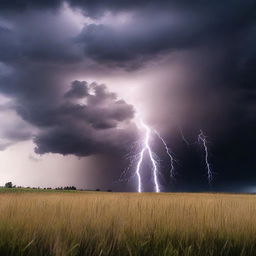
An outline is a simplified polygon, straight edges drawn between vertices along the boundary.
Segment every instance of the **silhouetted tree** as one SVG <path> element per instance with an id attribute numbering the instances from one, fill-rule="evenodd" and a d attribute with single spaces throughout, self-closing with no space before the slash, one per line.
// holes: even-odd
<path id="1" fill-rule="evenodd" d="M 76 187 L 74 186 L 68 186 L 64 187 L 64 190 L 76 190 Z"/>
<path id="2" fill-rule="evenodd" d="M 12 182 L 8 182 L 5 184 L 5 188 L 12 188 L 13 186 Z"/>

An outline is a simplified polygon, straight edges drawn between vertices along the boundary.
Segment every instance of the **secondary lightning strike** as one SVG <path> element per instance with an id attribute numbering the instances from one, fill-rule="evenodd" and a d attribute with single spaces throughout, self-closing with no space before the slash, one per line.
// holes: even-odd
<path id="1" fill-rule="evenodd" d="M 189 147 L 190 144 L 184 135 L 183 131 L 182 131 L 181 127 L 178 126 L 178 129 L 180 133 L 182 139 Z"/>
<path id="2" fill-rule="evenodd" d="M 128 173 L 132 171 L 131 170 L 134 166 L 135 162 L 137 162 L 137 158 L 138 154 L 133 153 L 136 152 L 137 152 L 138 146 L 138 141 L 134 143 L 133 143 L 128 154 L 124 158 L 130 162 L 128 166 L 123 170 L 119 178 L 116 182 L 129 182 L 133 177 L 137 175 L 137 173 L 135 172 L 131 175 L 127 176 Z"/>
<path id="3" fill-rule="evenodd" d="M 167 145 L 167 144 L 161 135 L 155 130 L 154 131 L 154 132 L 162 142 L 165 148 L 166 152 L 170 159 L 171 166 L 170 173 L 170 177 L 173 178 L 174 178 L 175 174 L 174 159 L 175 161 L 174 157 L 173 157 L 171 152 Z"/>
<path id="4" fill-rule="evenodd" d="M 138 179 L 138 192 L 142 192 L 141 178 L 141 174 L 140 171 L 144 156 L 146 151 L 148 152 L 149 157 L 152 164 L 153 170 L 154 183 L 155 187 L 155 192 L 160 192 L 160 188 L 157 175 L 158 171 L 157 165 L 157 161 L 155 159 L 153 155 L 153 153 L 150 147 L 150 140 L 151 130 L 140 118 L 140 123 L 143 128 L 144 128 L 146 133 L 145 136 L 144 143 L 143 141 L 144 146 L 139 155 L 139 160 L 137 164 L 136 170 L 136 174 Z"/>
<path id="5" fill-rule="evenodd" d="M 201 128 L 200 131 L 200 132 L 198 136 L 198 142 L 202 144 L 204 148 L 205 154 L 205 161 L 207 169 L 208 181 L 210 184 L 211 182 L 213 178 L 213 177 L 210 165 L 208 158 L 209 155 L 208 150 L 206 137 L 203 132 Z"/>

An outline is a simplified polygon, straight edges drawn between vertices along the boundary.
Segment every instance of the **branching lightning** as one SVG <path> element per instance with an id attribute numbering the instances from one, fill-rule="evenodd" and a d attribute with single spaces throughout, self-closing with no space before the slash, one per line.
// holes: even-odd
<path id="1" fill-rule="evenodd" d="M 137 163 L 136 172 L 138 183 L 138 192 L 142 192 L 141 172 L 141 168 L 144 157 L 147 151 L 152 165 L 153 176 L 154 182 L 155 192 L 160 192 L 160 187 L 157 174 L 158 174 L 157 162 L 151 149 L 150 144 L 150 136 L 152 132 L 152 131 L 140 118 L 140 123 L 143 128 L 144 130 L 145 128 L 145 137 L 143 141 L 143 147 L 139 155 L 139 159 Z"/>
<path id="2" fill-rule="evenodd" d="M 136 170 L 133 176 L 137 177 L 137 192 L 144 192 L 143 183 L 143 176 L 142 169 L 143 163 L 147 158 L 144 157 L 149 156 L 149 160 L 152 167 L 152 173 L 154 185 L 154 192 L 160 192 L 160 184 L 158 178 L 160 173 L 158 167 L 158 163 L 159 161 L 157 157 L 154 153 L 151 147 L 151 139 L 153 138 L 152 134 L 155 134 L 159 139 L 161 141 L 170 160 L 170 178 L 174 179 L 175 175 L 175 161 L 176 161 L 172 152 L 168 146 L 164 138 L 160 134 L 159 132 L 154 129 L 150 128 L 147 124 L 146 125 L 140 117 L 139 120 L 140 125 L 144 132 L 144 136 L 140 144 L 140 151 L 135 150 L 136 155 L 131 156 L 132 162 L 136 162 Z M 208 182 L 211 183 L 213 176 L 211 165 L 209 161 L 209 152 L 207 138 L 201 128 L 197 138 L 199 144 L 203 147 L 204 153 L 204 159 L 207 171 Z M 188 145 L 190 144 L 183 134 L 183 133 L 179 126 L 180 133 L 184 142 Z M 129 165 L 132 166 L 133 164 Z"/>
<path id="3" fill-rule="evenodd" d="M 131 145 L 129 151 L 125 157 L 124 158 L 126 161 L 127 159 L 129 163 L 127 167 L 122 171 L 120 176 L 118 180 L 115 182 L 130 182 L 130 181 L 133 177 L 137 175 L 135 172 L 132 172 L 132 175 L 130 175 L 131 171 L 133 168 L 138 159 L 138 154 L 136 154 L 138 147 L 141 143 L 138 141 L 137 141 Z"/>
<path id="4" fill-rule="evenodd" d="M 211 183 L 211 182 L 213 178 L 213 177 L 210 164 L 208 159 L 209 155 L 208 150 L 206 137 L 203 132 L 201 128 L 200 131 L 200 132 L 198 136 L 198 142 L 203 146 L 205 154 L 205 162 L 207 170 L 208 182 Z"/>
<path id="5" fill-rule="evenodd" d="M 175 170 L 174 163 L 175 160 L 172 154 L 170 149 L 168 148 L 167 144 L 161 135 L 155 130 L 154 131 L 154 132 L 162 142 L 165 148 L 166 152 L 170 159 L 171 166 L 170 173 L 170 177 L 173 178 L 174 178 L 175 174 Z"/>

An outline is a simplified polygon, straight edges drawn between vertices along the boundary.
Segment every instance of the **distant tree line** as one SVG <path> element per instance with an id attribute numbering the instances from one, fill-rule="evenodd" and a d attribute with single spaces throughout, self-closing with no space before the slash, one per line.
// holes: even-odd
<path id="1" fill-rule="evenodd" d="M 77 190 L 77 188 L 74 186 L 70 186 L 58 187 L 54 188 L 48 187 L 40 188 L 42 187 L 25 187 L 13 185 L 13 183 L 12 182 L 9 182 L 5 183 L 5 188 L 18 188 L 23 189 L 21 188 L 31 189 L 35 189 L 52 190 Z M 111 192 L 113 191 L 109 189 L 108 191 L 107 189 L 107 192 Z M 96 189 L 95 191 L 101 191 L 100 189 Z M 83 191 L 83 190 L 84 189 L 79 189 L 79 190 Z M 85 191 L 86 191 L 88 190 L 84 190 Z"/>
<path id="2" fill-rule="evenodd" d="M 5 183 L 5 188 L 20 188 L 35 189 L 45 189 L 49 190 L 53 188 L 50 187 L 46 187 L 44 188 L 38 187 L 25 187 L 13 185 L 13 183 L 12 182 L 9 182 Z M 76 190 L 76 187 L 74 186 L 66 186 L 64 187 L 58 187 L 54 189 L 56 190 Z"/>
<path id="3" fill-rule="evenodd" d="M 76 187 L 74 186 L 66 186 L 64 187 L 60 187 L 54 188 L 57 190 L 76 190 Z"/>

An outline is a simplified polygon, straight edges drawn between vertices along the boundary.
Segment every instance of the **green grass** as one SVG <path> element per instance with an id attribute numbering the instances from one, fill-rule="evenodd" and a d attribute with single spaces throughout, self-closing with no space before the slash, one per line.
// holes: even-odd
<path id="1" fill-rule="evenodd" d="M 136 255 L 141 256 L 162 255 L 187 256 L 228 255 L 232 256 L 241 255 L 255 255 L 256 247 L 256 197 L 252 195 L 169 193 L 161 194 L 147 193 L 138 194 L 132 193 L 113 193 L 72 191 L 68 193 L 50 190 L 45 194 L 46 190 L 21 193 L 25 190 L 13 190 L 7 191 L 3 188 L 0 192 L 0 255 L 6 256 L 19 255 L 47 256 L 82 255 L 102 255 L 124 256 Z"/>

